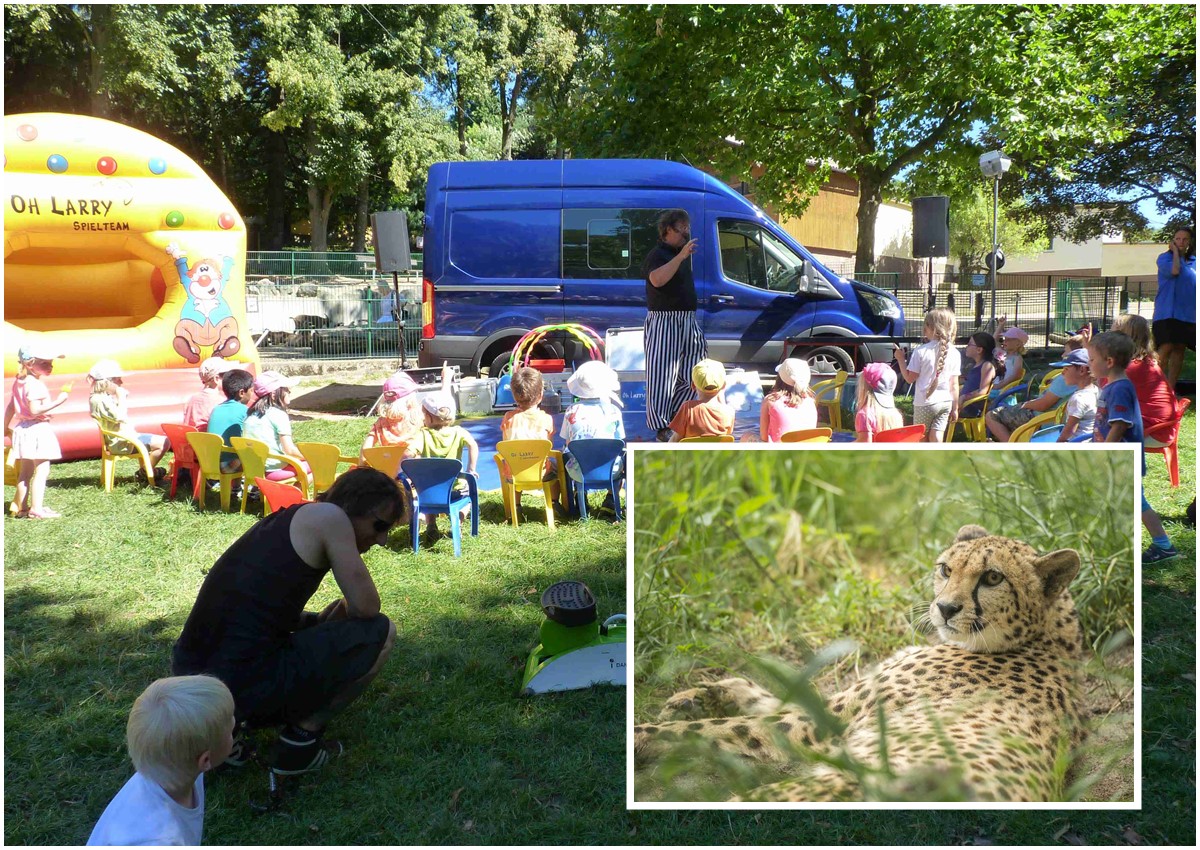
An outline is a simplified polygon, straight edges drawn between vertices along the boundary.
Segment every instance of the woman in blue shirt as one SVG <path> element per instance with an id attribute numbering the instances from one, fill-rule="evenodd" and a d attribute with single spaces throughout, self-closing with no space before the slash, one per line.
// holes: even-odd
<path id="1" fill-rule="evenodd" d="M 1167 250 L 1158 256 L 1158 291 L 1155 301 L 1152 330 L 1160 363 L 1166 374 L 1168 385 L 1173 389 L 1180 374 L 1186 349 L 1196 349 L 1196 326 L 1195 309 L 1196 287 L 1196 257 L 1194 247 L 1194 234 L 1191 228 L 1177 228 Z"/>

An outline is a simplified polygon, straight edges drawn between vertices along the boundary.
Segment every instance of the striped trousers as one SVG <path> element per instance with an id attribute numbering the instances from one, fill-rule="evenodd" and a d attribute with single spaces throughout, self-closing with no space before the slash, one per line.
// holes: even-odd
<path id="1" fill-rule="evenodd" d="M 694 311 L 649 311 L 645 320 L 644 331 L 646 362 L 646 419 L 648 427 L 655 431 L 668 427 L 674 416 L 686 401 L 692 398 L 691 371 L 696 363 L 707 357 L 707 344 Z"/>

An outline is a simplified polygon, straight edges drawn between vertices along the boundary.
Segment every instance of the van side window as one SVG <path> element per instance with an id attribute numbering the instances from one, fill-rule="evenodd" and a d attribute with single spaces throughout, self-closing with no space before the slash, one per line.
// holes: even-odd
<path id="1" fill-rule="evenodd" d="M 718 220 L 718 232 L 722 273 L 728 279 L 769 291 L 795 292 L 797 288 L 797 272 L 803 261 L 790 248 L 764 229 L 751 222 L 734 220 Z"/>
<path id="2" fill-rule="evenodd" d="M 562 278 L 567 279 L 613 279 L 632 280 L 641 278 L 641 261 L 657 241 L 657 221 L 662 209 L 610 209 L 563 209 L 562 214 Z"/>

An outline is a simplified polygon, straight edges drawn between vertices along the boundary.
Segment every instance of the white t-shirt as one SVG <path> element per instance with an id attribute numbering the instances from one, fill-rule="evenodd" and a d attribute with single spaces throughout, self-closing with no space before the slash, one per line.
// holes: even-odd
<path id="1" fill-rule="evenodd" d="M 953 401 L 954 397 L 950 385 L 951 379 L 961 375 L 961 353 L 952 345 L 948 345 L 943 366 L 938 376 L 937 385 L 933 386 L 933 376 L 937 365 L 939 342 L 931 341 L 920 346 L 912 351 L 907 363 L 908 371 L 919 373 L 915 386 L 914 405 L 927 405 Z"/>
<path id="2" fill-rule="evenodd" d="M 200 845 L 201 841 L 205 806 L 203 774 L 198 775 L 194 785 L 196 807 L 189 809 L 179 804 L 158 785 L 136 771 L 105 809 L 86 843 L 90 846 L 111 846 Z"/>
<path id="3" fill-rule="evenodd" d="M 1090 433 L 1094 431 L 1094 422 L 1096 414 L 1099 389 L 1096 385 L 1092 385 L 1075 391 L 1067 400 L 1065 415 L 1068 419 L 1073 416 L 1079 418 L 1076 434 Z"/>

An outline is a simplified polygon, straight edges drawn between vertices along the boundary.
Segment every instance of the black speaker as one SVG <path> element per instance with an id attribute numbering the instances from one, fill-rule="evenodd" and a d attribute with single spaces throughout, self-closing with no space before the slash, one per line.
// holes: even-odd
<path id="1" fill-rule="evenodd" d="M 913 198 L 913 258 L 947 257 L 949 249 L 949 198 L 944 195 Z"/>
<path id="2" fill-rule="evenodd" d="M 371 214 L 371 218 L 376 266 L 376 270 L 381 273 L 408 273 L 411 269 L 411 259 L 406 214 L 402 211 L 385 211 Z"/>

